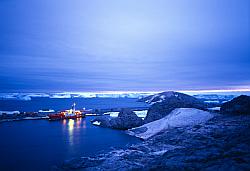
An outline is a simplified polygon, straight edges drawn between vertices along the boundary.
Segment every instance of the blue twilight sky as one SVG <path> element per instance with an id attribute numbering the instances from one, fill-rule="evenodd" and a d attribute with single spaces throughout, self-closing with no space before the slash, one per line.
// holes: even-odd
<path id="1" fill-rule="evenodd" d="M 250 0 L 244 0 L 121 0 L 26 0 L 0 0 L 0 92 L 14 91 L 141 91 L 182 90 L 211 89 L 250 88 L 250 30 L 249 26 L 250 10 Z"/>

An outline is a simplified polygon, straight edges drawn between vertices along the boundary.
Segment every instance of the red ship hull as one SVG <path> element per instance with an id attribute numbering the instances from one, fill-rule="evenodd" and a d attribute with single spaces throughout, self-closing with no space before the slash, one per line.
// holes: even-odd
<path id="1" fill-rule="evenodd" d="M 48 119 L 53 120 L 68 119 L 73 119 L 82 118 L 85 116 L 81 114 L 72 116 L 66 116 L 62 114 L 52 114 L 47 116 L 50 118 Z"/>

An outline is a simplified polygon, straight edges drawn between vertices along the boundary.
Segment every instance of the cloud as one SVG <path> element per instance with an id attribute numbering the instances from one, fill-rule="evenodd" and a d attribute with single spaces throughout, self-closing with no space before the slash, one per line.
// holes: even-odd
<path id="1" fill-rule="evenodd" d="M 203 89 L 244 86 L 249 85 L 250 62 L 249 57 L 250 38 L 249 31 L 249 1 L 201 1 L 178 2 L 168 1 L 104 1 L 76 1 L 72 3 L 46 0 L 34 3 L 30 0 L 0 1 L 0 17 L 4 19 L 0 31 L 0 78 L 2 91 L 25 90 L 88 90 L 144 90 L 185 89 Z"/>

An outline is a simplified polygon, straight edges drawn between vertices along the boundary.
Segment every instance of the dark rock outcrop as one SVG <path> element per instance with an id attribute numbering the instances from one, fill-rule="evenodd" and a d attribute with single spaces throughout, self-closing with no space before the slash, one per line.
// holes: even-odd
<path id="1" fill-rule="evenodd" d="M 250 115 L 250 96 L 242 95 L 240 96 L 239 96 L 230 101 L 223 104 L 220 110 L 221 113 L 226 114 L 246 114 Z"/>
<path id="2" fill-rule="evenodd" d="M 143 124 L 143 120 L 135 114 L 132 110 L 128 109 L 122 109 L 122 110 L 118 115 L 118 117 L 113 118 L 108 116 L 104 116 L 98 117 L 91 122 L 94 122 L 96 121 L 100 123 L 100 126 L 110 128 L 116 129 L 125 130 L 140 126 Z"/>
<path id="3" fill-rule="evenodd" d="M 199 109 L 204 110 L 207 108 L 207 105 L 202 101 L 194 97 L 181 93 L 170 91 L 169 92 L 165 92 L 152 96 L 149 97 L 151 98 L 146 98 L 147 100 L 145 101 L 153 105 L 150 107 L 146 117 L 145 120 L 146 123 L 154 121 L 162 118 L 169 114 L 170 112 L 176 108 L 195 108 Z"/>
<path id="4" fill-rule="evenodd" d="M 137 116 L 132 110 L 128 109 L 123 109 L 118 115 L 118 117 L 116 118 L 111 119 L 111 127 L 115 129 L 120 129 L 125 130 L 136 127 L 141 126 L 143 124 L 142 119 Z"/>

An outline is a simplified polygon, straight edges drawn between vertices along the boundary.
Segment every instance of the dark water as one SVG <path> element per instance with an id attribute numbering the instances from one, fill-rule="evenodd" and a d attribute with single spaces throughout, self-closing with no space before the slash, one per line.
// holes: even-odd
<path id="1" fill-rule="evenodd" d="M 139 140 L 126 134 L 122 131 L 120 131 L 93 126 L 90 122 L 93 117 L 81 118 L 83 119 L 73 120 L 52 121 L 44 120 L 34 120 L 10 122 L 0 123 L 0 170 L 50 170 L 53 165 L 60 165 L 65 160 L 73 157 L 88 156 L 97 154 L 102 152 L 109 151 L 111 147 L 123 148 L 127 145 L 139 142 Z M 30 111 L 32 110 L 36 111 L 42 107 L 47 108 L 57 100 L 58 105 L 52 106 L 55 109 L 67 108 L 71 103 L 71 99 L 53 99 L 52 102 L 48 101 L 44 101 L 44 106 L 40 99 L 34 102 L 30 101 L 24 102 L 19 101 L 15 106 L 15 101 L 11 101 L 8 105 L 3 105 L 1 102 L 1 110 L 26 110 Z M 135 100 L 127 99 L 100 99 L 96 100 L 88 99 L 92 101 L 85 100 L 77 102 L 81 105 L 90 108 L 98 106 L 98 108 L 107 107 L 136 107 Z"/>
<path id="2" fill-rule="evenodd" d="M 41 109 L 47 109 L 62 110 L 70 108 L 73 103 L 75 102 L 76 104 L 76 108 L 81 109 L 85 107 L 85 108 L 90 109 L 105 109 L 112 108 L 133 107 L 145 107 L 149 106 L 145 103 L 139 102 L 137 102 L 137 99 L 127 98 L 75 98 L 63 99 L 41 98 L 32 98 L 32 100 L 31 101 L 9 100 L 0 100 L 0 110 L 7 111 L 15 110 L 22 111 L 26 111 L 35 112 Z"/>

